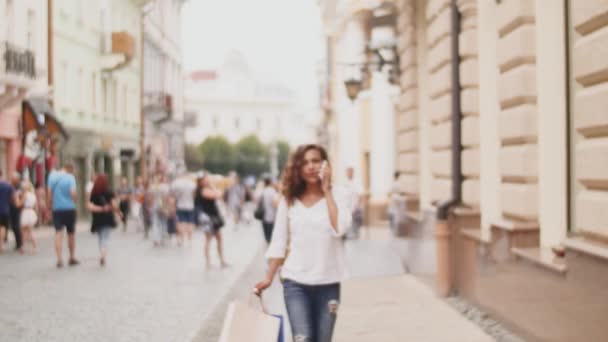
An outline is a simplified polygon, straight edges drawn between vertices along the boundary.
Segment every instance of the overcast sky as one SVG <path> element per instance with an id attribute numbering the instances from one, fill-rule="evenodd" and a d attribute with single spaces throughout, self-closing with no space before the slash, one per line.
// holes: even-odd
<path id="1" fill-rule="evenodd" d="M 185 70 L 214 69 L 221 65 L 226 52 L 232 49 L 242 52 L 260 80 L 277 81 L 291 88 L 298 96 L 299 102 L 307 107 L 313 107 L 317 105 L 316 63 L 323 57 L 323 41 L 320 14 L 316 0 L 189 0 L 183 8 L 182 34 L 183 38 L 183 52 Z"/>

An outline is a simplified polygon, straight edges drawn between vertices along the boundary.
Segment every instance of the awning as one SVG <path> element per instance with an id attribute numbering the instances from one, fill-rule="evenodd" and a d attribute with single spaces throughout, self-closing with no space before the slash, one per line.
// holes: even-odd
<path id="1" fill-rule="evenodd" d="M 55 116 L 53 110 L 50 105 L 49 101 L 43 98 L 29 98 L 24 100 L 22 105 L 23 107 L 23 136 L 26 136 L 29 131 L 34 130 L 38 131 L 42 129 L 46 133 L 52 136 L 59 134 L 63 136 L 65 140 L 69 140 L 69 136 L 59 121 Z"/>

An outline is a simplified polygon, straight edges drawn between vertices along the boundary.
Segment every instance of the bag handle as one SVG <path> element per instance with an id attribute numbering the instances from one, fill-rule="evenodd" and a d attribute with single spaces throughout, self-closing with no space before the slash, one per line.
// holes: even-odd
<path id="1" fill-rule="evenodd" d="M 262 297 L 262 293 L 259 293 L 259 292 L 255 287 L 252 292 L 249 296 L 248 305 L 251 307 L 253 307 L 252 302 L 256 297 L 259 298 L 260 308 L 261 306 L 262 311 L 264 314 L 268 314 L 267 310 Z"/>

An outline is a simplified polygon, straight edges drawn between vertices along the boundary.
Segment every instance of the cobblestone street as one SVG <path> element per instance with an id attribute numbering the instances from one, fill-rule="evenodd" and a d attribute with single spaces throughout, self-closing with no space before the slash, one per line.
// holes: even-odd
<path id="1" fill-rule="evenodd" d="M 108 264 L 104 270 L 98 266 L 97 238 L 85 230 L 78 233 L 76 254 L 82 264 L 74 268 L 56 269 L 51 234 L 39 239 L 39 250 L 36 256 L 21 256 L 11 252 L 0 257 L 0 290 L 4 294 L 0 298 L 0 330 L 4 341 L 188 341 L 192 339 L 206 318 L 252 261 L 262 245 L 262 231 L 256 224 L 234 232 L 231 227 L 224 229 L 226 256 L 231 267 L 219 269 L 214 247 L 212 255 L 215 267 L 205 272 L 203 258 L 203 234 L 196 232 L 192 244 L 179 247 L 173 244 L 164 248 L 153 248 L 150 241 L 143 240 L 141 235 L 116 229 L 111 236 Z"/>

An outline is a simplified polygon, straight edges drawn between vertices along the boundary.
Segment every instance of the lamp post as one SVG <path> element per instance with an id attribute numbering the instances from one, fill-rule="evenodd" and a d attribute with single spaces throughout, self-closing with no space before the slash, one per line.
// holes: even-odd
<path id="1" fill-rule="evenodd" d="M 344 81 L 344 84 L 346 88 L 347 95 L 351 101 L 355 102 L 353 101 L 356 99 L 362 88 L 362 81 L 359 79 L 351 78 Z"/>

